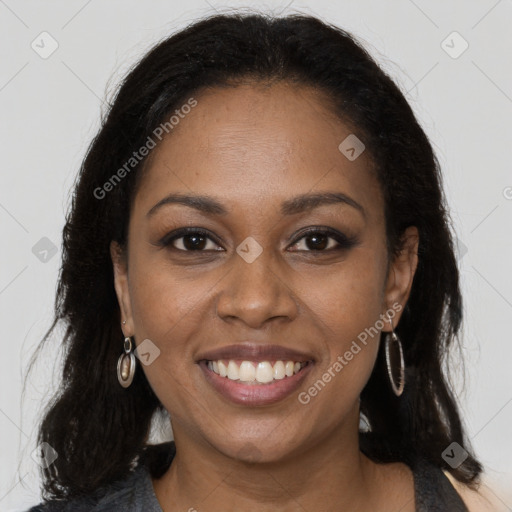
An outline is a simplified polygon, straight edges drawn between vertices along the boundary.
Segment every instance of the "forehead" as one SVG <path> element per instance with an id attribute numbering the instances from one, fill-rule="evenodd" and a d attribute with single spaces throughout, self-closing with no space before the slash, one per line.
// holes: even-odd
<path id="1" fill-rule="evenodd" d="M 179 121 L 157 147 L 142 180 L 136 198 L 137 205 L 149 206 L 173 191 L 215 196 L 232 209 L 257 204 L 260 209 L 268 205 L 275 207 L 276 202 L 291 196 L 312 192 L 333 190 L 347 194 L 376 214 L 381 214 L 383 208 L 381 192 L 373 171 L 369 153 L 365 150 L 356 160 L 351 160 L 338 148 L 344 140 L 355 135 L 352 128 L 337 117 L 323 95 L 313 89 L 281 82 L 273 85 L 251 84 L 205 90 L 194 96 L 198 104 L 185 114 L 181 113 Z"/>

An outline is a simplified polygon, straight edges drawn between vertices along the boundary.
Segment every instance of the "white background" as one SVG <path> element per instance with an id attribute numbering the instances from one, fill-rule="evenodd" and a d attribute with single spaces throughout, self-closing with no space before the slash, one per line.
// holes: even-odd
<path id="1" fill-rule="evenodd" d="M 97 130 L 103 100 L 124 73 L 153 43 L 200 17 L 228 7 L 254 7 L 279 13 L 307 12 L 355 33 L 399 84 L 432 141 L 442 166 L 450 210 L 460 244 L 459 258 L 465 303 L 464 350 L 467 378 L 455 377 L 470 439 L 486 469 L 486 478 L 499 498 L 503 510 L 512 510 L 512 496 L 506 486 L 512 480 L 512 380 L 510 376 L 512 345 L 509 322 L 512 317 L 511 229 L 512 219 L 511 127 L 512 101 L 512 3 L 506 0 L 452 1 L 400 0 L 392 1 L 370 0 L 289 2 L 213 4 L 198 0 L 188 0 L 186 8 L 175 0 L 154 2 L 81 0 L 47 2 L 0 0 L 1 65 L 0 70 L 1 146 L 0 181 L 0 330 L 0 511 L 24 510 L 39 501 L 37 468 L 30 455 L 34 448 L 38 415 L 58 376 L 58 337 L 42 355 L 28 381 L 22 403 L 22 388 L 30 356 L 50 324 L 59 265 L 61 234 L 72 184 L 88 143 Z M 30 45 L 45 30 L 59 43 L 57 51 L 43 60 Z M 440 44 L 455 30 L 470 46 L 457 58 L 450 57 Z M 45 236 L 57 247 L 57 253 L 43 263 L 31 250 Z M 450 36 L 447 42 L 455 53 L 463 47 L 460 36 Z"/>

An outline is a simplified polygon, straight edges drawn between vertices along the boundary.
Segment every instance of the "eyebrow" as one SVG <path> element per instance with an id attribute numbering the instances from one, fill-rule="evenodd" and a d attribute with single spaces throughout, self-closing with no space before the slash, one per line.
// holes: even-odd
<path id="1" fill-rule="evenodd" d="M 357 210 L 366 218 L 366 213 L 363 207 L 353 199 L 345 194 L 340 192 L 325 192 L 323 193 L 310 193 L 297 196 L 282 202 L 280 211 L 282 215 L 289 216 L 311 210 L 321 206 L 333 204 L 343 204 L 348 205 Z M 210 196 L 198 195 L 170 194 L 162 199 L 151 208 L 146 215 L 148 217 L 152 216 L 158 210 L 165 205 L 172 204 L 180 204 L 188 207 L 193 208 L 206 214 L 223 216 L 230 213 L 219 201 Z"/>

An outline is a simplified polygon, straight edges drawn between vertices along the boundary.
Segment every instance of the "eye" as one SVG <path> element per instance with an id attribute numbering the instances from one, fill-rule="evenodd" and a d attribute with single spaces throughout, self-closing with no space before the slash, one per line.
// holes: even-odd
<path id="1" fill-rule="evenodd" d="M 302 236 L 295 241 L 292 247 L 298 246 L 303 248 L 298 251 L 314 252 L 329 252 L 339 250 L 347 249 L 355 245 L 357 241 L 355 237 L 348 237 L 340 232 L 331 228 L 325 228 L 313 227 L 302 233 Z"/>
<path id="2" fill-rule="evenodd" d="M 301 233 L 291 247 L 300 247 L 292 252 L 328 252 L 347 249 L 355 245 L 358 240 L 354 237 L 348 237 L 340 232 L 331 228 L 325 228 L 313 227 Z M 197 228 L 181 228 L 167 235 L 159 241 L 159 245 L 183 252 L 193 252 L 222 251 L 225 249 L 219 248 L 219 244 L 209 232 L 203 229 Z"/>
<path id="3" fill-rule="evenodd" d="M 182 228 L 165 236 L 158 244 L 166 247 L 170 245 L 172 249 L 185 252 L 203 252 L 212 250 L 219 251 L 215 247 L 217 244 L 209 232 L 205 230 L 197 228 Z"/>

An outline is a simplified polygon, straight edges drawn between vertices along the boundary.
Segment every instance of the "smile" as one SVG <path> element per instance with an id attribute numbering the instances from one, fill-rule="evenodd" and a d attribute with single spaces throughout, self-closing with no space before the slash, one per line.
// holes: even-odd
<path id="1" fill-rule="evenodd" d="M 291 377 L 296 374 L 309 363 L 308 362 L 290 361 L 285 361 L 279 360 L 274 362 L 266 361 L 255 362 L 246 360 L 242 361 L 230 360 L 223 360 L 211 361 L 207 361 L 207 367 L 221 377 L 247 384 L 267 384 L 274 381 Z"/>
<path id="2" fill-rule="evenodd" d="M 218 395 L 232 403 L 247 406 L 267 406 L 282 401 L 296 391 L 314 366 L 314 361 L 285 361 L 281 360 L 273 361 L 222 360 L 201 360 L 198 364 L 208 384 Z"/>

